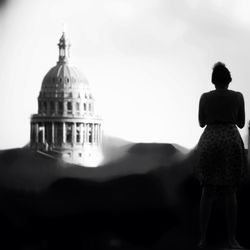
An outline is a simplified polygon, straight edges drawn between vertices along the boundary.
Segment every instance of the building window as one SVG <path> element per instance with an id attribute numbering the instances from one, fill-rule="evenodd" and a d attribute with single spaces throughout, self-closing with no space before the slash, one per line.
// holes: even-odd
<path id="1" fill-rule="evenodd" d="M 80 123 L 77 123 L 76 126 L 76 142 L 79 143 L 80 143 Z"/>
<path id="2" fill-rule="evenodd" d="M 89 111 L 91 111 L 92 105 L 91 107 L 91 103 L 89 103 Z"/>
<path id="3" fill-rule="evenodd" d="M 55 112 L 55 103 L 52 101 L 50 101 L 50 110 L 51 114 L 54 114 Z"/>
<path id="4" fill-rule="evenodd" d="M 41 113 L 42 113 L 42 102 L 40 100 L 38 103 L 38 112 Z"/>
<path id="5" fill-rule="evenodd" d="M 83 124 L 82 133 L 82 139 L 84 143 L 86 140 L 85 136 L 86 134 L 86 124 Z"/>
<path id="6" fill-rule="evenodd" d="M 93 139 L 92 134 L 92 130 L 90 128 L 89 132 L 89 136 L 88 134 L 89 140 L 88 139 L 89 143 L 92 143 Z"/>
<path id="7" fill-rule="evenodd" d="M 39 123 L 38 128 L 38 142 L 40 143 L 44 143 L 45 141 L 44 142 L 45 136 L 45 129 L 43 124 L 41 123 Z"/>
<path id="8" fill-rule="evenodd" d="M 76 103 L 76 111 L 80 111 L 80 104 L 78 103 Z"/>
<path id="9" fill-rule="evenodd" d="M 52 142 L 52 123 L 45 123 L 45 140 L 46 142 L 51 144 Z"/>
<path id="10" fill-rule="evenodd" d="M 55 123 L 54 126 L 54 140 L 55 144 L 60 145 L 63 141 L 63 124 L 61 123 Z"/>
<path id="11" fill-rule="evenodd" d="M 68 114 L 72 114 L 72 102 L 67 102 L 67 112 Z"/>
<path id="12" fill-rule="evenodd" d="M 84 111 L 86 111 L 86 103 L 84 103 Z"/>
<path id="13" fill-rule="evenodd" d="M 31 123 L 31 143 L 37 142 L 36 141 L 36 127 L 35 123 Z"/>
<path id="14" fill-rule="evenodd" d="M 58 113 L 61 114 L 63 113 L 63 102 L 59 101 L 58 104 Z"/>
<path id="15" fill-rule="evenodd" d="M 60 57 L 64 57 L 65 55 L 65 49 L 61 47 L 59 51 Z"/>
<path id="16" fill-rule="evenodd" d="M 47 102 L 45 102 L 47 101 L 43 102 L 43 113 L 46 114 L 47 112 Z"/>
<path id="17" fill-rule="evenodd" d="M 67 143 L 71 143 L 72 141 L 72 124 L 70 123 L 66 123 L 66 141 Z"/>

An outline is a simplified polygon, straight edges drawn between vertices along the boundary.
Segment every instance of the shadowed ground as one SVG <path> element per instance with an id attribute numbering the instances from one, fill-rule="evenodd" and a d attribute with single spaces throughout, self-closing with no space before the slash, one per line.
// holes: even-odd
<path id="1" fill-rule="evenodd" d="M 200 193 L 201 192 L 198 181 L 192 175 L 196 155 L 192 151 L 186 154 L 170 144 L 124 144 L 117 148 L 112 159 L 106 159 L 103 165 L 95 169 L 73 166 L 61 163 L 25 149 L 16 149 L 0 152 L 0 197 L 1 239 L 0 244 L 2 249 L 166 249 L 195 249 L 199 236 L 198 216 Z M 238 240 L 245 246 L 249 246 L 250 242 L 247 227 L 250 222 L 249 212 L 250 206 L 247 198 L 250 190 L 250 183 L 248 179 L 238 192 L 239 211 Z M 209 226 L 208 238 L 211 245 L 217 249 L 224 244 L 226 236 L 226 229 L 224 224 L 222 204 L 218 202 L 214 208 Z"/>

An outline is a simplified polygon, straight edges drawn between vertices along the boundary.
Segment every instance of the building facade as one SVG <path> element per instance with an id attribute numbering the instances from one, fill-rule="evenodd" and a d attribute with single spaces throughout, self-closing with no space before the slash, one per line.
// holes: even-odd
<path id="1" fill-rule="evenodd" d="M 101 127 L 102 121 L 100 117 L 95 114 L 94 104 L 95 104 L 87 79 L 81 74 L 77 68 L 69 65 L 70 45 L 67 41 L 64 32 L 58 42 L 59 52 L 59 58 L 56 66 L 52 67 L 44 77 L 38 99 L 38 113 L 31 116 L 31 122 L 30 145 L 32 149 L 38 150 L 57 157 L 69 162 L 83 164 L 96 157 L 100 154 L 100 148 L 102 133 Z"/>

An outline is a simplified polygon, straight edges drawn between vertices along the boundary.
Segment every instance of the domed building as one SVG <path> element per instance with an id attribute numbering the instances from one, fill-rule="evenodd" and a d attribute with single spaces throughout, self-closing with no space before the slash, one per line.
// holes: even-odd
<path id="1" fill-rule="evenodd" d="M 59 51 L 59 59 L 56 66 L 52 67 L 44 77 L 38 99 L 38 113 L 31 116 L 31 129 L 30 144 L 31 148 L 62 159 L 69 162 L 83 164 L 88 163 L 90 160 L 100 156 L 101 130 L 102 119 L 94 113 L 94 99 L 87 79 L 80 73 L 78 69 L 68 64 L 70 44 L 67 42 L 64 31 L 58 43 Z"/>

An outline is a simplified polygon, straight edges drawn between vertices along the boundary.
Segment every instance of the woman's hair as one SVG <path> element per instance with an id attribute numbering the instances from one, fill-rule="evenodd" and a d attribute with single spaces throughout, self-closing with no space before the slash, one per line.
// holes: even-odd
<path id="1" fill-rule="evenodd" d="M 225 86 L 229 84 L 232 80 L 230 72 L 227 68 L 224 63 L 220 62 L 218 62 L 213 66 L 212 79 L 212 83 L 217 86 Z"/>

